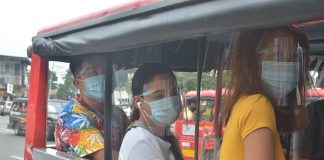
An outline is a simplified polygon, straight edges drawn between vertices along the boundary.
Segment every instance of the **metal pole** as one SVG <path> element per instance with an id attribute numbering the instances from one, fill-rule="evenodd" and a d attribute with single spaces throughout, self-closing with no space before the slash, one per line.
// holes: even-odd
<path id="1" fill-rule="evenodd" d="M 53 73 L 51 73 L 51 71 L 54 72 L 54 62 L 52 62 L 52 70 L 50 71 L 49 69 L 50 77 L 50 82 L 48 91 L 48 95 L 47 99 L 50 99 L 50 94 L 52 85 Z"/>
<path id="2" fill-rule="evenodd" d="M 200 39 L 199 37 L 198 47 L 197 64 L 197 96 L 196 103 L 195 128 L 195 154 L 194 159 L 197 160 L 198 160 L 199 155 L 198 154 L 199 135 L 199 131 L 200 113 L 200 92 L 201 84 L 200 86 L 202 74 L 202 69 L 203 59 L 206 47 L 206 37 L 201 37 Z"/>
<path id="3" fill-rule="evenodd" d="M 105 160 L 111 160 L 112 158 L 112 140 L 111 142 L 112 136 L 112 92 L 112 85 L 113 73 L 111 57 L 109 56 L 107 56 L 106 61 L 107 62 L 106 69 L 106 73 L 105 90 L 105 94 L 104 113 L 104 148 Z"/>

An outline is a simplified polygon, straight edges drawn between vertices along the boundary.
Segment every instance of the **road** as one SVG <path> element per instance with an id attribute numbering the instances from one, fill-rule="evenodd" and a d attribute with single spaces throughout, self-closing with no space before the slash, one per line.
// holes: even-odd
<path id="1" fill-rule="evenodd" d="M 23 160 L 24 145 L 25 137 L 23 136 L 16 136 L 13 131 L 14 130 L 8 129 L 6 128 L 9 120 L 9 116 L 7 115 L 5 116 L 0 116 L 0 159 L 3 160 Z M 48 142 L 48 144 L 52 144 L 55 142 Z"/>
<path id="2" fill-rule="evenodd" d="M 7 160 L 23 160 L 24 139 L 24 136 L 16 136 L 13 131 L 14 130 L 8 129 L 6 128 L 9 120 L 9 116 L 7 115 L 5 116 L 0 116 L 0 153 L 1 157 L 0 159 Z"/>

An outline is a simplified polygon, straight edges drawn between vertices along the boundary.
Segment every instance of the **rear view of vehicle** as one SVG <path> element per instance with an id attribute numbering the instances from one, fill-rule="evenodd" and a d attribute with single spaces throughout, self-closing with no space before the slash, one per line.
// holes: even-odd
<path id="1" fill-rule="evenodd" d="M 197 95 L 196 91 L 191 91 L 186 93 L 184 106 L 181 114 L 179 118 L 176 122 L 175 130 L 184 159 L 189 160 L 194 159 L 195 125 L 196 103 Z M 213 127 L 214 110 L 215 90 L 205 90 L 201 91 L 200 100 L 200 110 L 199 117 L 200 115 L 199 136 L 199 151 L 198 155 L 201 155 L 201 151 L 204 150 L 204 154 L 203 159 L 210 159 L 207 157 L 212 157 L 214 144 L 214 143 L 212 138 L 214 134 Z"/>
<path id="2" fill-rule="evenodd" d="M 13 129 L 15 134 L 18 135 L 24 135 L 25 133 L 26 123 L 27 105 L 28 99 L 26 98 L 16 98 L 15 100 L 14 98 L 9 114 L 9 123 L 7 126 L 8 129 Z"/>
<path id="3" fill-rule="evenodd" d="M 9 124 L 7 126 L 8 129 L 13 129 L 14 133 L 17 135 L 25 135 L 26 125 L 26 119 L 28 107 L 28 98 L 18 98 L 14 99 L 13 104 L 10 110 L 9 120 Z M 47 140 L 54 140 L 54 128 L 58 115 L 62 108 L 67 102 L 68 101 L 56 100 L 48 100 L 47 109 Z"/>
<path id="4" fill-rule="evenodd" d="M 2 115 L 9 114 L 10 110 L 11 107 L 13 102 L 11 101 L 3 101 L 1 102 L 0 103 L 0 114 Z"/>

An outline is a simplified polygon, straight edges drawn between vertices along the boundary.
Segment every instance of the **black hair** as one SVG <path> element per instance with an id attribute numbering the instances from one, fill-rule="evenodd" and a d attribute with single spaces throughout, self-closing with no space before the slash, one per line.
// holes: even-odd
<path id="1" fill-rule="evenodd" d="M 137 96 L 143 93 L 143 89 L 145 84 L 149 83 L 156 75 L 161 74 L 167 74 L 171 76 L 174 80 L 176 79 L 174 74 L 171 69 L 161 64 L 157 63 L 147 63 L 138 68 L 138 70 L 136 71 L 132 80 L 132 92 L 133 96 Z M 133 122 L 139 119 L 139 111 L 137 108 L 137 107 L 132 106 L 132 112 L 130 117 L 130 121 Z"/>
<path id="2" fill-rule="evenodd" d="M 78 74 L 77 69 L 78 68 L 80 68 L 83 62 L 86 60 L 87 56 L 83 56 L 85 55 L 81 56 L 76 56 L 72 57 L 70 61 L 69 68 L 75 79 L 77 75 Z"/>
<path id="3" fill-rule="evenodd" d="M 133 78 L 132 81 L 132 92 L 133 96 L 138 96 L 143 93 L 143 91 L 144 85 L 152 81 L 155 76 L 161 74 L 167 74 L 171 76 L 175 81 L 177 79 L 172 71 L 172 70 L 164 65 L 157 63 L 147 63 L 138 68 L 138 69 L 135 73 Z M 183 159 L 178 142 L 176 138 L 172 133 L 171 135 L 165 136 L 164 135 L 163 139 L 171 144 L 170 148 L 176 160 L 181 160 Z M 132 111 L 130 117 L 130 121 L 133 122 L 139 119 L 140 115 L 138 108 L 134 106 L 132 106 Z"/>

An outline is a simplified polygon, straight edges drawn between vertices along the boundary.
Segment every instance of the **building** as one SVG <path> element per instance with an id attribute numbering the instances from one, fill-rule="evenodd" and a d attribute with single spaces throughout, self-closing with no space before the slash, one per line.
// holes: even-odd
<path id="1" fill-rule="evenodd" d="M 0 55 L 0 100 L 9 100 L 13 98 L 14 97 L 21 97 L 26 96 L 28 84 L 27 86 L 27 66 L 31 64 L 30 63 L 29 59 L 24 57 L 16 57 L 12 56 Z M 13 93 L 7 93 L 7 86 L 8 84 L 12 84 L 14 89 L 13 88 Z"/>

